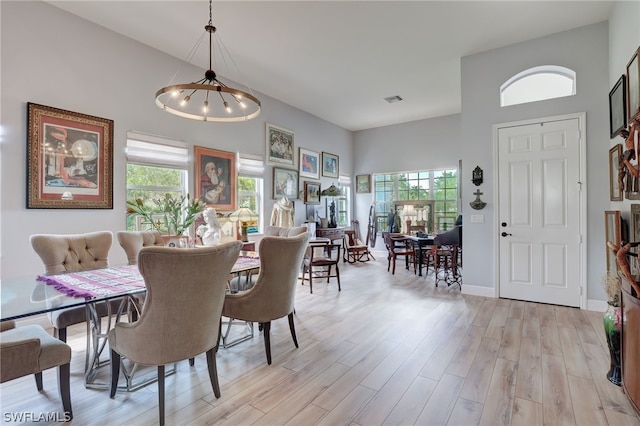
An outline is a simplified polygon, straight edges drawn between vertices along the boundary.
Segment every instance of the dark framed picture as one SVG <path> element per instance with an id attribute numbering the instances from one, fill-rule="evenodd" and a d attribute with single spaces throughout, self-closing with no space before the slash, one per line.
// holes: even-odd
<path id="1" fill-rule="evenodd" d="M 266 123 L 266 144 L 267 162 L 271 164 L 294 167 L 295 156 L 294 133 L 287 129 Z"/>
<path id="2" fill-rule="evenodd" d="M 27 208 L 96 209 L 113 209 L 113 120 L 88 115 L 32 103 L 28 103 L 27 166 Z"/>
<path id="3" fill-rule="evenodd" d="M 299 180 L 298 171 L 289 169 L 274 167 L 273 170 L 273 199 L 279 199 L 285 197 L 292 199 L 298 199 L 298 182 Z"/>
<path id="4" fill-rule="evenodd" d="M 609 150 L 609 160 L 610 182 L 610 201 L 622 201 L 624 190 L 623 175 L 620 174 L 620 161 L 622 154 L 622 144 L 617 144 Z"/>
<path id="5" fill-rule="evenodd" d="M 629 238 L 629 242 L 636 242 L 640 241 L 640 204 L 630 204 L 630 210 L 631 234 Z M 637 275 L 640 271 L 639 264 L 637 256 L 629 256 L 629 261 L 632 275 Z M 638 247 L 631 247 L 630 252 L 638 254 Z"/>
<path id="6" fill-rule="evenodd" d="M 300 177 L 307 177 L 317 179 L 319 179 L 320 175 L 320 154 L 317 152 L 301 148 L 300 147 L 299 152 L 299 167 Z"/>
<path id="7" fill-rule="evenodd" d="M 632 57 L 626 68 L 627 100 L 628 121 L 632 122 L 636 117 L 640 117 L 640 58 L 639 60 L 640 52 L 640 46 Z"/>
<path id="8" fill-rule="evenodd" d="M 627 106 L 626 81 L 625 75 L 622 75 L 609 93 L 609 110 L 610 132 L 610 138 L 612 139 L 618 135 L 622 130 L 626 128 Z"/>
<path id="9" fill-rule="evenodd" d="M 315 182 L 305 181 L 304 184 L 304 203 L 310 205 L 320 205 L 320 192 L 321 187 L 319 182 Z"/>
<path id="10" fill-rule="evenodd" d="M 194 146 L 194 177 L 196 187 L 195 196 L 210 207 L 223 211 L 236 210 L 236 154 L 231 152 L 217 150 L 199 146 Z"/>
<path id="11" fill-rule="evenodd" d="M 626 240 L 627 237 L 626 232 L 626 223 L 621 216 L 621 213 L 618 209 L 613 211 L 605 211 L 605 243 L 611 243 L 616 247 L 620 247 L 621 242 Z M 607 272 L 615 272 L 619 269 L 616 260 L 616 254 L 605 244 L 606 254 L 606 260 Z"/>
<path id="12" fill-rule="evenodd" d="M 365 175 L 356 175 L 356 193 L 370 193 L 371 191 L 371 176 L 367 174 Z"/>
<path id="13" fill-rule="evenodd" d="M 327 177 L 338 178 L 339 170 L 339 156 L 331 154 L 326 152 L 322 152 L 322 176 Z"/>

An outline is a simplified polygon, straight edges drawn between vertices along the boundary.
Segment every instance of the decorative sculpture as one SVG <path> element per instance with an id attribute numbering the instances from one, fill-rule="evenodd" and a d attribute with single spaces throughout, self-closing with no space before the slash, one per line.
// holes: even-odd
<path id="1" fill-rule="evenodd" d="M 214 208 L 209 207 L 205 209 L 203 216 L 206 224 L 199 225 L 197 233 L 201 239 L 204 246 L 212 246 L 218 244 L 220 241 L 222 233 L 222 227 L 218 219 L 217 214 Z"/>

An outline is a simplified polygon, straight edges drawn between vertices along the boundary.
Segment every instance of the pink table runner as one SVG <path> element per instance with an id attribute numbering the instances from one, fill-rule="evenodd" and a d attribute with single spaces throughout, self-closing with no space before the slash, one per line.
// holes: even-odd
<path id="1" fill-rule="evenodd" d="M 53 286 L 59 291 L 67 295 L 74 297 L 82 297 L 86 299 L 120 293 L 125 293 L 130 291 L 143 289 L 145 286 L 144 280 L 139 272 L 137 265 L 126 265 L 128 266 L 113 267 L 84 271 L 45 276 L 38 276 L 37 280 Z"/>
<path id="2" fill-rule="evenodd" d="M 82 297 L 86 299 L 117 294 L 143 289 L 145 285 L 144 280 L 139 272 L 137 264 L 122 266 L 45 276 L 38 276 L 37 280 L 53 286 L 59 291 L 69 296 L 76 297 Z M 258 268 L 260 264 L 259 258 L 255 256 L 246 256 L 240 255 L 236 261 L 231 272 L 236 272 Z"/>

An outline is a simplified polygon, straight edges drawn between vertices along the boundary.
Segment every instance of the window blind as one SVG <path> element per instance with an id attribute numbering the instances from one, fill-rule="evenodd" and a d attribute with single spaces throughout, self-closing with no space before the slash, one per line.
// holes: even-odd
<path id="1" fill-rule="evenodd" d="M 138 132 L 130 131 L 127 134 L 126 156 L 127 162 L 176 168 L 187 170 L 189 165 L 189 156 L 186 142 Z"/>

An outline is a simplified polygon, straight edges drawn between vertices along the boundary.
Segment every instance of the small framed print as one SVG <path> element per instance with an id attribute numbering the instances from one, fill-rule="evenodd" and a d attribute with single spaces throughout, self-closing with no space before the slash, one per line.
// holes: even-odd
<path id="1" fill-rule="evenodd" d="M 322 152 L 322 176 L 327 177 L 338 178 L 339 170 L 339 156 L 331 154 L 326 152 Z"/>
<path id="2" fill-rule="evenodd" d="M 236 209 L 236 184 L 237 180 L 236 171 L 236 154 L 232 152 L 222 151 L 199 146 L 194 146 L 194 169 L 196 180 L 196 189 L 195 196 L 208 206 L 221 211 L 231 211 Z"/>
<path id="3" fill-rule="evenodd" d="M 274 167 L 273 170 L 273 199 L 279 199 L 285 197 L 292 199 L 298 199 L 298 171 L 289 169 Z"/>
<path id="4" fill-rule="evenodd" d="M 304 184 L 304 203 L 308 205 L 320 205 L 320 196 L 321 190 L 320 192 L 321 187 L 319 182 L 315 182 L 305 181 Z"/>
<path id="5" fill-rule="evenodd" d="M 627 90 L 627 104 L 628 120 L 630 124 L 635 118 L 640 117 L 640 46 L 632 57 L 626 68 Z"/>
<path id="6" fill-rule="evenodd" d="M 609 110 L 610 132 L 610 138 L 612 139 L 621 133 L 621 131 L 626 128 L 627 104 L 626 83 L 626 79 L 625 75 L 622 75 L 609 93 Z"/>
<path id="7" fill-rule="evenodd" d="M 27 209 L 113 209 L 113 120 L 36 104 L 28 102 L 27 107 L 28 124 L 27 143 Z"/>
<path id="8" fill-rule="evenodd" d="M 319 174 L 320 156 L 318 152 L 313 151 L 301 148 L 299 150 L 299 169 L 300 177 L 307 177 L 317 179 L 319 179 Z"/>
<path id="9" fill-rule="evenodd" d="M 622 154 L 622 144 L 617 144 L 609 150 L 609 160 L 610 182 L 610 201 L 623 201 L 624 184 L 623 181 L 624 173 L 620 175 L 620 161 Z"/>
<path id="10" fill-rule="evenodd" d="M 371 176 L 367 174 L 365 175 L 357 175 L 356 178 L 356 193 L 370 193 L 371 191 Z"/>
<path id="11" fill-rule="evenodd" d="M 266 123 L 266 142 L 267 162 L 274 165 L 289 166 L 293 167 L 295 159 L 294 140 L 294 132 L 287 129 Z"/>

